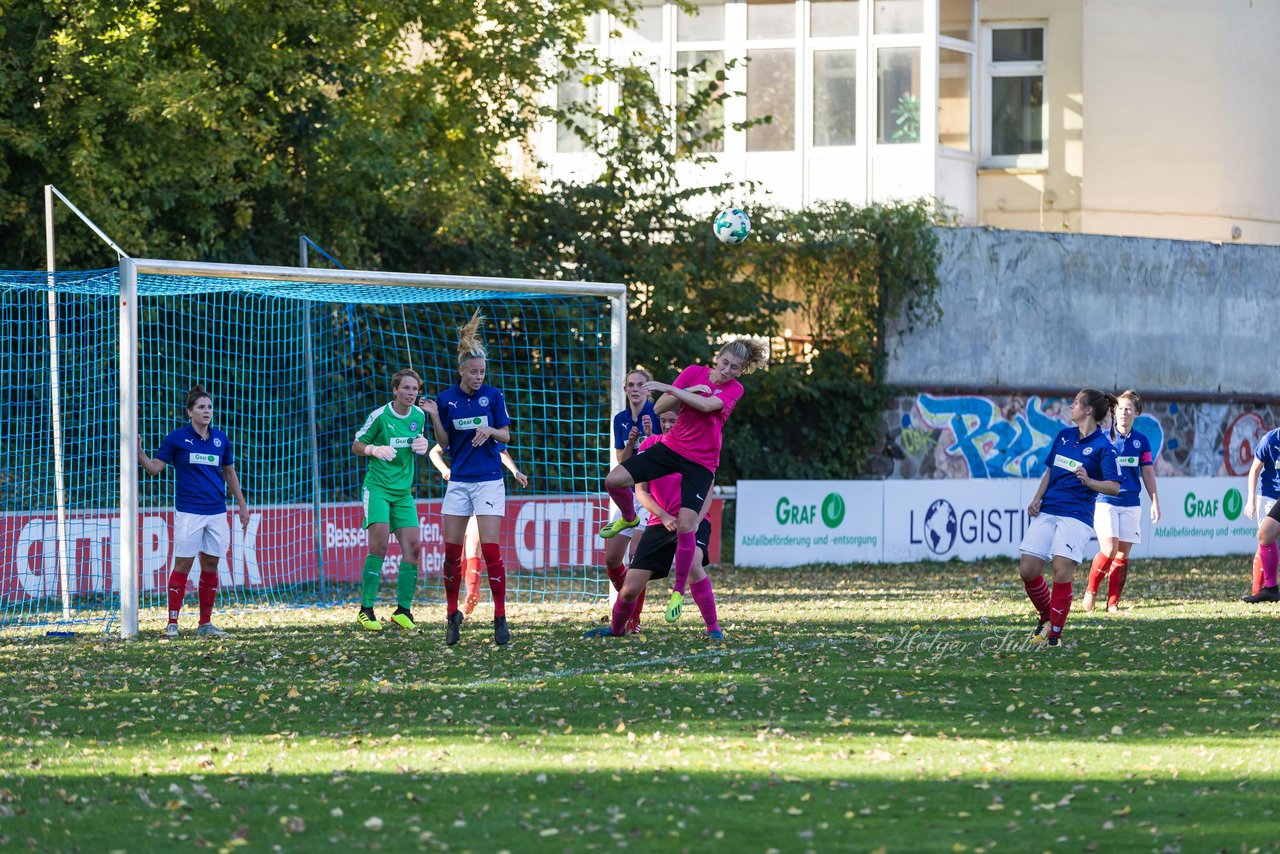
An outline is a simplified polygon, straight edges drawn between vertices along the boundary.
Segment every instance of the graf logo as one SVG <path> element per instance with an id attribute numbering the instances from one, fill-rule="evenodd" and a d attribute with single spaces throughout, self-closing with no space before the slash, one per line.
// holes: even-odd
<path id="1" fill-rule="evenodd" d="M 832 492 L 825 497 L 821 506 L 821 515 L 823 523 L 829 528 L 837 528 L 844 519 L 846 509 L 845 502 L 840 494 Z"/>
<path id="2" fill-rule="evenodd" d="M 1243 507 L 1243 499 L 1241 494 L 1236 488 L 1229 488 L 1224 496 L 1222 507 L 1224 514 L 1229 521 L 1235 521 L 1241 514 Z"/>

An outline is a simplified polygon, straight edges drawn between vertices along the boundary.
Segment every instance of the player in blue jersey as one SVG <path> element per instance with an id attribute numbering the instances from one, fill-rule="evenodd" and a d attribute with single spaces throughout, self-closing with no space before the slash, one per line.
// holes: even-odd
<path id="1" fill-rule="evenodd" d="M 1110 437 L 1117 454 L 1117 465 L 1121 478 L 1121 489 L 1117 495 L 1098 494 L 1096 501 L 1093 526 L 1099 542 L 1099 551 L 1093 560 L 1083 601 L 1084 611 L 1091 612 L 1094 608 L 1096 595 L 1104 576 L 1108 579 L 1106 611 L 1117 613 L 1119 600 L 1126 580 L 1129 555 L 1133 546 L 1141 541 L 1140 496 L 1144 485 L 1151 499 L 1150 517 L 1153 524 L 1159 521 L 1160 512 L 1154 472 L 1153 448 L 1147 437 L 1133 429 L 1134 420 L 1142 411 L 1142 400 L 1135 390 L 1129 389 L 1118 395 Z"/>
<path id="2" fill-rule="evenodd" d="M 647 370 L 635 369 L 626 376 L 624 390 L 629 405 L 613 417 L 615 463 L 620 464 L 637 452 L 638 447 L 647 437 L 664 433 L 663 420 L 657 414 L 645 385 L 652 381 L 652 375 Z M 628 554 L 634 555 L 648 517 L 647 509 L 636 507 L 640 523 L 637 527 L 625 529 L 608 541 L 605 552 L 606 571 L 612 586 L 620 593 L 627 574 L 627 567 L 623 562 Z M 627 632 L 633 634 L 640 631 L 640 617 L 645 601 L 642 591 L 627 626 Z M 621 517 L 616 505 L 611 520 Z"/>
<path id="3" fill-rule="evenodd" d="M 1063 429 L 1054 439 L 1044 459 L 1046 469 L 1036 493 L 1026 510 L 1031 520 L 1020 545 L 1021 556 L 1019 570 L 1026 592 L 1038 614 L 1038 624 L 1029 641 L 1057 648 L 1072 600 L 1072 580 L 1090 540 L 1096 494 L 1117 495 L 1121 489 L 1115 449 L 1098 425 L 1116 406 L 1116 397 L 1094 389 L 1082 389 L 1071 401 L 1070 416 L 1074 426 Z M 1044 568 L 1052 562 L 1052 591 L 1043 578 Z"/>
<path id="4" fill-rule="evenodd" d="M 1253 604 L 1280 601 L 1280 587 L 1277 583 L 1277 565 L 1280 560 L 1276 542 L 1280 531 L 1280 467 L 1280 427 L 1270 431 L 1261 438 L 1254 449 L 1254 459 L 1248 475 L 1248 489 L 1244 512 L 1249 519 L 1257 518 L 1259 547 L 1255 558 L 1252 594 L 1242 597 L 1242 601 Z"/>
<path id="5" fill-rule="evenodd" d="M 211 426 L 213 408 L 211 396 L 198 384 L 186 394 L 185 408 L 191 423 L 168 434 L 153 459 L 146 456 L 139 437 L 138 461 L 149 475 L 158 475 L 170 464 L 175 470 L 174 560 L 168 583 L 168 618 L 166 637 L 178 637 L 178 619 L 185 594 L 189 573 L 197 555 L 200 559 L 200 580 L 198 589 L 199 619 L 197 635 L 225 637 L 226 632 L 212 623 L 211 616 L 219 582 L 218 563 L 228 553 L 230 534 L 226 516 L 226 488 L 230 490 L 235 501 L 242 528 L 247 528 L 251 516 L 235 470 L 231 442 L 225 433 Z"/>
<path id="6" fill-rule="evenodd" d="M 459 382 L 425 403 L 438 442 L 450 455 L 450 476 L 442 508 L 445 557 L 443 572 L 447 604 L 446 645 L 457 644 L 464 615 L 458 608 L 466 530 L 470 517 L 475 516 L 494 606 L 494 642 L 503 646 L 511 639 L 505 613 L 506 577 L 499 542 L 505 510 L 505 490 L 500 448 L 510 443 L 509 418 L 502 391 L 485 383 L 487 353 L 478 333 L 483 317 L 478 310 L 459 331 L 458 358 Z"/>
<path id="7" fill-rule="evenodd" d="M 475 515 L 468 520 L 464 543 L 463 580 L 462 592 L 464 596 L 462 610 L 465 617 L 469 617 L 480 600 L 479 574 L 481 558 L 479 530 Z M 518 467 L 505 445 L 498 443 L 502 464 L 512 475 L 522 488 L 527 487 L 530 479 Z M 440 444 L 434 444 L 429 453 L 430 461 L 447 483 L 451 476 L 451 469 L 444 460 L 444 449 Z"/>

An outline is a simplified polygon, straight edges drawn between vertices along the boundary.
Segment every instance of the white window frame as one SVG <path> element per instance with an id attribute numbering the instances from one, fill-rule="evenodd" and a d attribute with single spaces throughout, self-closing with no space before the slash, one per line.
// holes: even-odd
<path id="1" fill-rule="evenodd" d="M 1045 170 L 1048 166 L 1049 141 L 1049 119 L 1051 108 L 1048 64 L 1049 40 L 1049 24 L 1043 20 L 1023 21 L 1006 21 L 982 24 L 982 49 L 983 65 L 981 102 L 982 107 L 981 160 L 983 167 Z M 1041 133 L 1043 144 L 1041 154 L 997 155 L 992 154 L 993 122 L 992 79 L 998 77 L 1022 77 L 1036 75 L 1042 76 L 1044 97 Z M 1040 29 L 1043 33 L 1043 39 L 1045 58 L 1037 62 L 993 62 L 992 35 L 995 30 Z"/>
<path id="2" fill-rule="evenodd" d="M 972 159 L 978 155 L 978 138 L 983 135 L 979 133 L 976 118 L 978 97 L 974 89 L 977 47 L 975 42 L 962 40 L 952 37 L 939 35 L 937 65 L 940 73 L 941 65 L 941 51 L 944 49 L 967 55 L 969 63 L 969 150 L 965 151 L 944 145 L 937 138 L 937 132 L 935 128 L 935 144 L 939 152 L 947 155 Z M 940 104 L 941 90 L 941 79 L 938 80 L 937 95 Z M 977 11 L 975 7 L 973 14 L 976 22 Z"/>

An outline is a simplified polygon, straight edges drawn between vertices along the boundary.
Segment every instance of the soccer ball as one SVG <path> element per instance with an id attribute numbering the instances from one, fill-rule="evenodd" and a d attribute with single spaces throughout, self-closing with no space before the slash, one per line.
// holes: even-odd
<path id="1" fill-rule="evenodd" d="M 747 237 L 751 230 L 750 220 L 745 211 L 735 208 L 731 208 L 720 211 L 713 220 L 713 231 L 716 237 L 723 243 L 730 245 L 736 245 L 742 243 Z"/>

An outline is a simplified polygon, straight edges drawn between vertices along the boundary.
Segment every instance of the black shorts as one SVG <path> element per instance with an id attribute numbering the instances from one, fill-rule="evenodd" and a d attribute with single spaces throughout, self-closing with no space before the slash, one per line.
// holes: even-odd
<path id="1" fill-rule="evenodd" d="M 661 524 L 646 525 L 629 568 L 652 572 L 651 579 L 659 579 L 667 577 L 671 572 L 676 550 L 677 533 L 668 530 Z M 709 564 L 709 543 L 711 532 L 711 525 L 709 519 L 703 519 L 695 533 L 696 541 L 702 555 L 702 567 Z"/>
<path id="2" fill-rule="evenodd" d="M 1268 517 L 1280 523 L 1280 500 L 1277 500 L 1276 502 L 1268 513 Z"/>
<path id="3" fill-rule="evenodd" d="M 671 474 L 679 474 L 681 478 L 681 506 L 700 514 L 706 497 L 714 482 L 714 475 L 709 469 L 678 454 L 659 442 L 641 454 L 634 454 L 621 464 L 628 472 L 636 483 L 646 483 Z"/>

